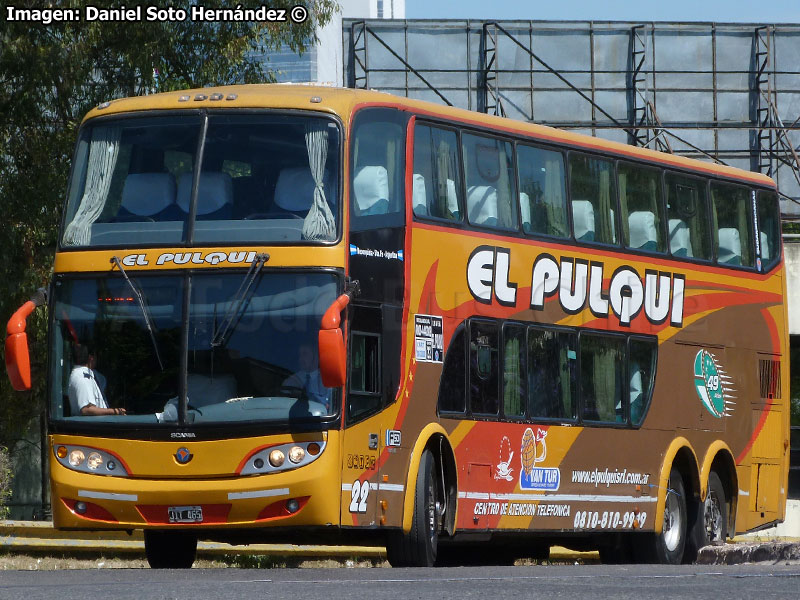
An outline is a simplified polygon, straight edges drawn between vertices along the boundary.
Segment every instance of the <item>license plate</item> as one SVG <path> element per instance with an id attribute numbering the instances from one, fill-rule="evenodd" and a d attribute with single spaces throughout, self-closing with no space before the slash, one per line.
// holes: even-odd
<path id="1" fill-rule="evenodd" d="M 199 523 L 203 521 L 202 508 L 201 506 L 173 506 L 168 508 L 168 518 L 170 523 Z"/>

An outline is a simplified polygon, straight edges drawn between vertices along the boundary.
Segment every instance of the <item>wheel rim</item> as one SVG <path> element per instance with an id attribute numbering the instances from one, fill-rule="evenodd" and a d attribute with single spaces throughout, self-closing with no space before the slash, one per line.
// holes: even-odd
<path id="1" fill-rule="evenodd" d="M 680 501 L 676 492 L 670 489 L 667 493 L 664 516 L 663 535 L 664 543 L 668 551 L 672 552 L 676 550 L 679 546 L 682 534 L 681 527 L 681 517 Z"/>
<path id="2" fill-rule="evenodd" d="M 722 513 L 720 500 L 714 492 L 709 491 L 704 504 L 704 524 L 708 541 L 713 542 L 721 540 L 722 536 Z"/>

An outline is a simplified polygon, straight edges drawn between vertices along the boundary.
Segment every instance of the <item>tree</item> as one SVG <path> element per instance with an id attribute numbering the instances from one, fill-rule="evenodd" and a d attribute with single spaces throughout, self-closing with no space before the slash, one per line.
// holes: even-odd
<path id="1" fill-rule="evenodd" d="M 4 322 L 35 290 L 49 280 L 74 143 L 82 116 L 100 102 L 119 97 L 221 84 L 270 82 L 275 80 L 261 56 L 286 44 L 295 52 L 304 52 L 315 39 L 315 26 L 327 24 L 337 6 L 333 0 L 302 0 L 310 17 L 303 23 L 231 22 L 191 21 L 191 8 L 197 2 L 177 2 L 170 5 L 187 12 L 187 20 L 160 22 L 119 22 L 87 21 L 84 2 L 57 0 L 49 3 L 49 9 L 77 9 L 82 21 L 45 24 L 8 20 L 7 7 L 20 4 L 0 0 L 0 204 L 4 208 L 0 228 L 0 247 L 3 259 L 0 269 L 0 324 Z M 28 321 L 35 389 L 29 394 L 14 393 L 5 377 L 0 377 L 0 446 L 12 446 L 43 407 L 46 355 L 46 315 L 39 309 Z M 289 11 L 297 2 L 290 0 L 272 0 L 268 7 Z M 91 3 L 98 8 L 120 8 L 120 3 L 102 0 Z M 242 1 L 233 8 L 260 8 L 263 2 Z M 137 8 L 138 3 L 125 3 L 126 8 Z M 147 3 L 141 3 L 141 11 L 145 16 Z"/>

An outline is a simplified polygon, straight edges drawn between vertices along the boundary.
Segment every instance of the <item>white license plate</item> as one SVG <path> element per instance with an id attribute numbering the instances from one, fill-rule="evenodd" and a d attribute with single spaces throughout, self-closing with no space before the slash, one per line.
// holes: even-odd
<path id="1" fill-rule="evenodd" d="M 168 518 L 170 523 L 199 523 L 203 521 L 202 508 L 201 506 L 172 506 L 168 508 Z"/>

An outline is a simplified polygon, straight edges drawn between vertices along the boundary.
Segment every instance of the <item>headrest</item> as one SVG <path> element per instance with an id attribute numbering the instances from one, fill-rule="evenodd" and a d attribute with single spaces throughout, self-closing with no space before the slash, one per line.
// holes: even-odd
<path id="1" fill-rule="evenodd" d="M 149 217 L 159 213 L 175 202 L 176 188 L 174 177 L 169 173 L 132 173 L 127 176 L 125 180 L 122 193 L 121 206 L 133 215 Z"/>
<path id="2" fill-rule="evenodd" d="M 672 254 L 676 256 L 689 257 L 693 257 L 693 252 L 689 230 L 687 224 L 682 219 L 669 219 L 669 229 L 670 249 Z"/>
<path id="3" fill-rule="evenodd" d="M 634 211 L 629 216 L 629 246 L 632 248 L 642 248 L 653 249 L 657 246 L 658 238 L 657 230 L 655 224 L 655 214 L 649 211 Z"/>
<path id="4" fill-rule="evenodd" d="M 423 175 L 415 173 L 412 180 L 412 194 L 413 210 L 415 214 L 427 216 L 428 214 L 428 204 L 427 200 L 425 179 Z"/>
<path id="5" fill-rule="evenodd" d="M 467 190 L 467 209 L 470 222 L 479 225 L 496 225 L 498 221 L 498 210 L 497 189 L 492 186 L 470 186 Z"/>
<path id="6" fill-rule="evenodd" d="M 205 215 L 216 212 L 227 204 L 232 204 L 233 198 L 233 186 L 231 177 L 225 172 L 202 172 L 200 176 L 197 204 L 197 215 Z M 182 173 L 178 181 L 177 203 L 184 212 L 189 212 L 190 199 L 193 173 Z"/>
<path id="7" fill-rule="evenodd" d="M 520 204 L 520 214 L 521 220 L 526 231 L 529 231 L 532 224 L 531 219 L 530 199 L 528 194 L 524 192 L 520 192 L 519 196 Z"/>
<path id="8" fill-rule="evenodd" d="M 719 241 L 718 262 L 728 264 L 741 264 L 741 243 L 739 231 L 735 228 L 719 228 Z"/>
<path id="9" fill-rule="evenodd" d="M 763 230 L 760 234 L 760 253 L 761 251 L 760 259 L 766 260 L 771 257 L 770 248 L 769 237 Z"/>
<path id="10" fill-rule="evenodd" d="M 389 190 L 387 169 L 383 166 L 364 166 L 359 169 L 353 181 L 353 191 L 355 195 L 355 201 L 358 208 L 362 213 L 368 212 L 375 204 L 381 200 L 386 200 L 388 205 Z"/>
<path id="11" fill-rule="evenodd" d="M 579 240 L 586 240 L 590 241 L 594 240 L 595 226 L 594 209 L 592 203 L 587 200 L 573 200 L 572 204 L 573 222 L 575 238 Z"/>
<path id="12" fill-rule="evenodd" d="M 279 207 L 285 210 L 295 212 L 306 212 L 310 209 L 314 195 L 315 183 L 309 167 L 294 167 L 281 170 L 276 185 L 274 202 Z M 333 204 L 331 196 L 334 192 L 330 174 L 326 169 L 323 180 L 323 187 L 329 204 Z"/>

